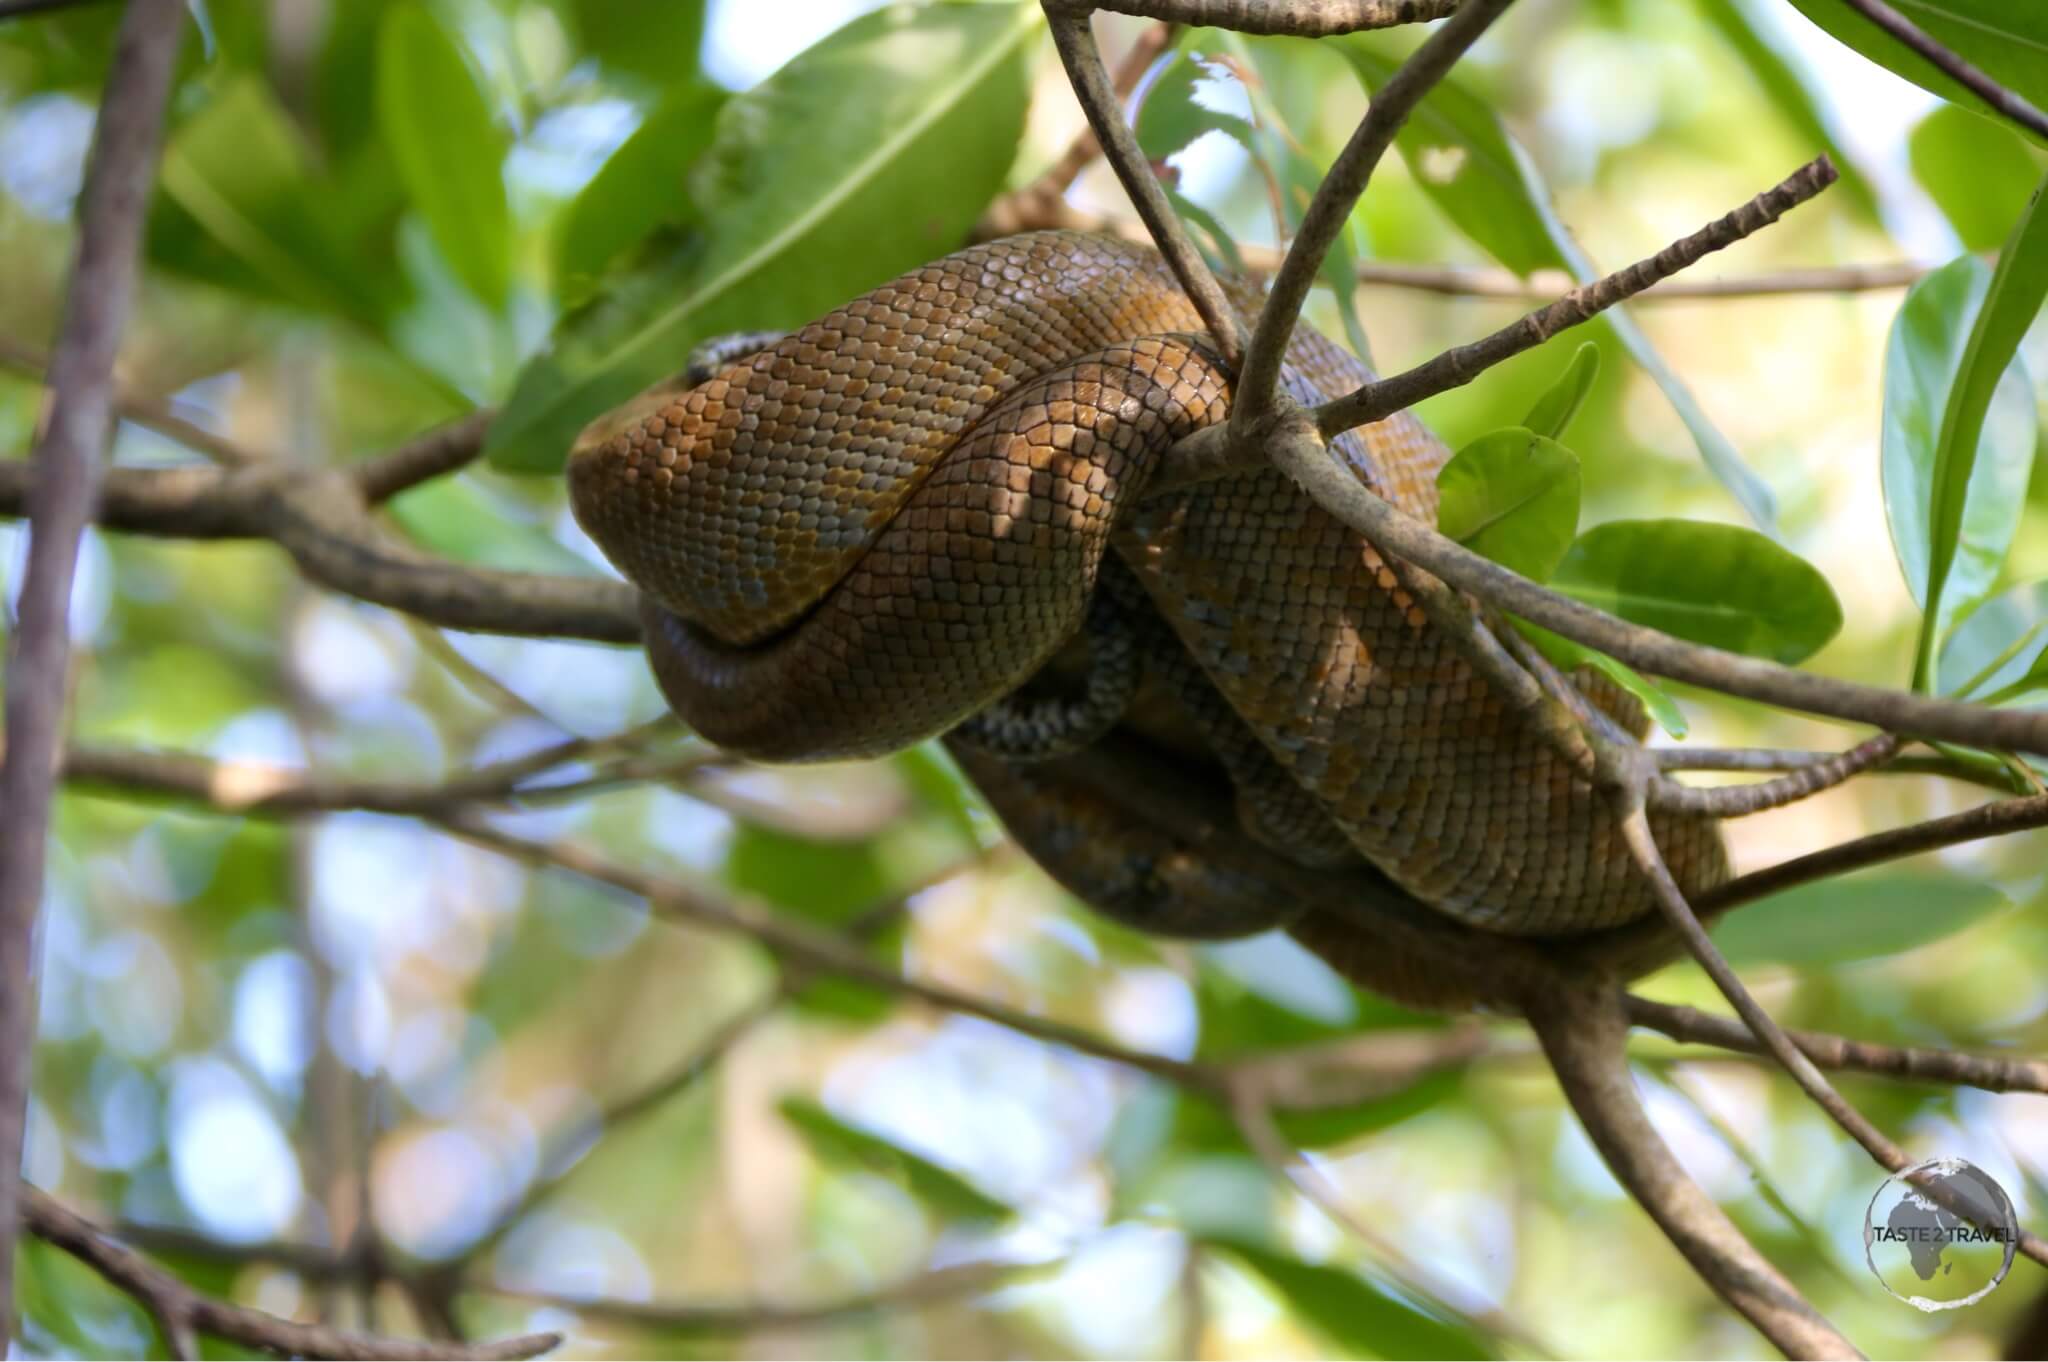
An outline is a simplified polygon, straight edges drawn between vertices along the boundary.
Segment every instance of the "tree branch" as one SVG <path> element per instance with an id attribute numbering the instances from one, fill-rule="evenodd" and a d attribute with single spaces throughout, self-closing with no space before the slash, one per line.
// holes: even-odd
<path id="1" fill-rule="evenodd" d="M 1161 253 L 1204 322 L 1228 369 L 1240 370 L 1247 338 L 1242 321 L 1207 265 L 1186 234 L 1123 115 L 1100 56 L 1087 10 L 1071 11 L 1052 0 L 1044 2 L 1055 43 L 1075 93 L 1108 160 Z"/>
<path id="2" fill-rule="evenodd" d="M 1274 407 L 1287 348 L 1304 304 L 1331 246 L 1342 231 L 1381 157 L 1422 99 L 1506 9 L 1513 0 L 1470 0 L 1416 50 L 1372 99 L 1356 129 L 1323 178 L 1301 220 L 1293 242 L 1265 300 L 1237 382 L 1233 388 L 1230 427 L 1233 436 L 1243 440 Z"/>
<path id="3" fill-rule="evenodd" d="M 1316 412 L 1319 429 L 1327 436 L 1385 418 L 1434 395 L 1469 383 L 1484 371 L 1640 293 L 1711 254 L 1755 233 L 1834 183 L 1839 174 L 1824 154 L 1740 207 L 1646 259 L 1580 288 L 1481 340 L 1453 348 L 1403 373 L 1365 384 L 1352 393 L 1328 402 Z"/>
<path id="4" fill-rule="evenodd" d="M 1298 432 L 1269 442 L 1269 456 L 1321 506 L 1386 553 L 1399 556 L 1506 612 L 1518 615 L 1645 671 L 1789 709 L 1833 716 L 1900 734 L 1945 739 L 1965 745 L 2048 755 L 2048 714 L 1988 708 L 1823 677 L 1703 645 L 1692 644 L 1605 613 L 1536 584 L 1446 538 L 1383 500 L 1330 458 L 1324 444 Z M 1175 447 L 1182 450 L 1200 440 L 1204 431 Z"/>
<path id="5" fill-rule="evenodd" d="M 188 1338 L 199 1331 L 287 1357 L 347 1359 L 418 1359 L 422 1362 L 484 1362 L 535 1357 L 561 1344 L 559 1333 L 527 1335 L 491 1343 L 458 1345 L 357 1333 L 296 1322 L 201 1295 L 174 1276 L 108 1236 L 105 1231 L 35 1187 L 23 1187 L 23 1204 L 27 1226 L 36 1236 L 83 1261 Z"/>
<path id="6" fill-rule="evenodd" d="M 43 891 L 49 816 L 70 664 L 68 612 L 80 541 L 96 500 L 102 456 L 111 425 L 114 358 L 133 298 L 142 227 L 183 18 L 180 0 L 132 0 L 120 25 L 82 193 L 79 240 L 59 340 L 49 371 L 50 402 L 32 462 L 43 474 L 29 503 L 30 545 L 6 675 L 4 754 L 0 754 L 0 1353 L 5 1351 L 13 1320 L 13 1252 L 19 1213 L 17 1193 L 34 1033 L 33 956 L 37 915 Z"/>
<path id="7" fill-rule="evenodd" d="M 1879 1045 L 1822 1032 L 1786 1031 L 1793 1043 L 1819 1067 L 1914 1081 L 1969 1086 L 1995 1092 L 2048 1092 L 2048 1061 L 1963 1054 L 1947 1050 Z M 1661 1003 L 1628 994 L 1622 1002 L 1630 1022 L 1680 1041 L 1756 1055 L 1767 1054 L 1763 1046 L 1740 1020 L 1712 1015 L 1694 1008 Z"/>
<path id="8" fill-rule="evenodd" d="M 1707 1284 L 1785 1354 L 1795 1358 L 1854 1358 L 1862 1355 L 1763 1257 L 1679 1165 L 1648 1120 L 1635 1093 L 1625 1057 L 1626 1022 L 1613 995 L 1602 992 L 1539 1000 L 1529 1018 L 1570 1105 L 1614 1174 Z"/>
<path id="9" fill-rule="evenodd" d="M 1312 38 L 1433 21 L 1456 13 L 1461 0 L 1049 0 L 1047 11 L 1084 14 L 1097 10 L 1182 23 L 1191 27 L 1212 26 L 1254 35 L 1279 35 Z"/>

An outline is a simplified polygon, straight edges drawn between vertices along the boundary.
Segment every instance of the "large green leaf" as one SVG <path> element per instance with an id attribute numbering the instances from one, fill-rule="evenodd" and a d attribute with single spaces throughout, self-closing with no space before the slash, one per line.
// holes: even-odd
<path id="1" fill-rule="evenodd" d="M 2048 7 L 2037 0 L 1890 0 L 1894 8 L 1939 43 L 2038 108 L 2048 108 Z M 1843 0 L 1790 0 L 1794 7 L 1832 36 L 1873 61 L 1953 102 L 1985 112 L 1987 105 Z"/>
<path id="2" fill-rule="evenodd" d="M 1555 589 L 1629 620 L 1700 643 L 1794 665 L 1812 655 L 1839 631 L 1843 615 L 1833 589 L 1814 567 L 1761 534 L 1735 526 L 1676 519 L 1609 522 L 1583 533 L 1550 579 Z"/>
<path id="3" fill-rule="evenodd" d="M 166 148 L 160 178 L 165 193 L 238 269 L 237 280 L 293 304 L 377 326 L 390 302 L 388 284 L 353 260 L 323 207 L 330 188 L 313 176 L 309 157 L 287 115 L 259 77 L 233 79 L 206 107 L 183 124 Z"/>
<path id="4" fill-rule="evenodd" d="M 511 224 L 502 170 L 508 140 L 495 121 L 488 101 L 458 43 L 432 14 L 418 4 L 405 4 L 388 11 L 379 36 L 376 101 L 382 135 L 394 155 L 404 185 L 429 227 L 437 247 L 462 282 L 493 308 L 503 304 L 510 282 Z"/>
<path id="5" fill-rule="evenodd" d="M 1525 152 L 1510 136 L 1490 104 L 1463 88 L 1455 79 L 1445 79 L 1425 96 L 1396 141 L 1417 182 L 1463 230 L 1509 268 L 1525 275 L 1539 268 L 1562 268 L 1583 284 L 1600 275 L 1551 207 L 1548 191 Z M 1770 490 L 1708 417 L 1691 392 L 1623 309 L 1611 308 L 1592 324 L 1610 329 L 1637 362 L 1656 381 L 1689 430 L 1711 472 L 1727 487 L 1755 525 L 1775 533 L 1775 503 Z M 1381 89 L 1401 63 L 1377 36 L 1360 34 L 1330 41 L 1370 92 Z"/>
<path id="6" fill-rule="evenodd" d="M 1932 685 L 1936 652 L 1954 606 L 1963 604 L 1970 589 L 1980 596 L 1990 583 L 1974 584 L 1968 576 L 1950 585 L 1957 563 L 1969 558 L 1990 559 L 1994 577 L 2010 542 L 2011 530 L 1979 540 L 1980 527 L 1968 516 L 1983 452 L 1981 444 L 1996 392 L 2008 387 L 2019 344 L 2048 297 L 2048 193 L 2045 179 L 2007 241 L 1974 320 L 1951 386 L 1931 462 L 1928 513 L 1928 558 L 1923 621 L 1913 683 L 1918 690 Z M 2030 463 L 2037 426 L 2029 414 L 2026 461 Z M 2014 499 L 2025 494 L 2026 474 L 2017 475 Z M 2005 485 L 2000 471 L 1985 474 Z"/>
<path id="7" fill-rule="evenodd" d="M 697 202 L 714 205 L 695 244 L 636 278 L 609 304 L 571 317 L 559 331 L 554 351 L 528 366 L 491 433 L 489 456 L 500 467 L 526 471 L 557 470 L 583 424 L 679 367 L 694 342 L 722 331 L 798 326 L 881 281 L 954 248 L 1003 180 L 1016 149 L 1028 95 L 1025 57 L 1040 18 L 1032 5 L 940 5 L 888 8 L 856 20 L 800 55 L 757 88 L 727 102 L 692 189 Z"/>
<path id="8" fill-rule="evenodd" d="M 1342 1355 L 1351 1357 L 1412 1358 L 1486 1358 L 1497 1354 L 1483 1337 L 1463 1324 L 1424 1312 L 1384 1291 L 1353 1272 L 1330 1265 L 1313 1264 L 1242 1237 L 1210 1236 L 1202 1240 L 1208 1247 L 1228 1254 L 1265 1281 L 1302 1321 L 1330 1340 Z"/>
<path id="9" fill-rule="evenodd" d="M 1546 581 L 1572 544 L 1577 528 L 1581 488 L 1580 463 L 1574 452 L 1553 440 L 1517 426 L 1486 434 L 1463 448 L 1439 471 L 1439 532 L 1537 582 Z"/>
<path id="10" fill-rule="evenodd" d="M 559 285 L 568 296 L 580 300 L 604 268 L 659 227 L 675 227 L 698 221 L 702 214 L 686 190 L 686 174 L 709 145 L 726 93 L 709 85 L 692 83 L 672 89 L 647 115 L 641 126 L 615 151 L 564 212 L 556 240 L 555 266 Z"/>
<path id="11" fill-rule="evenodd" d="M 1886 869 L 1830 879 L 1776 894 L 1734 912 L 1713 927 L 1712 937 L 1732 965 L 1766 964 L 1829 965 L 1892 955 L 1946 937 L 2005 907 L 2007 900 L 1997 888 L 1958 876 L 1931 872 Z"/>
<path id="12" fill-rule="evenodd" d="M 1015 1214 L 1014 1208 L 980 1190 L 959 1174 L 880 1135 L 845 1122 L 814 1100 L 791 1096 L 779 1101 L 778 1110 L 819 1158 L 843 1166 L 849 1166 L 895 1178 L 935 1212 L 950 1219 L 986 1221 L 1007 1219 Z"/>
<path id="13" fill-rule="evenodd" d="M 1953 105 L 1939 105 L 1915 127 L 1908 141 L 1913 174 L 1942 210 L 1969 252 L 1984 252 L 1999 246 L 2023 211 L 2043 168 L 2037 157 L 2009 126 Z"/>
<path id="14" fill-rule="evenodd" d="M 1975 257 L 1964 256 L 1929 274 L 1910 290 L 1895 320 L 1886 349 L 1881 468 L 1888 526 L 1901 570 L 1916 601 L 1925 609 L 1936 558 L 1936 470 L 1942 444 L 1943 422 L 1971 334 L 1989 288 L 1993 271 Z M 1949 624 L 1994 585 L 2021 517 L 2037 436 L 2034 402 L 2023 367 L 2016 358 L 2009 364 L 1984 416 L 1981 435 L 1969 467 L 1960 522 L 1950 527 L 1951 549 L 1939 620 L 1923 626 L 1945 636 Z"/>
<path id="15" fill-rule="evenodd" d="M 2018 585 L 1983 603 L 1956 627 L 1944 647 L 1938 671 L 1938 689 L 1945 694 L 1960 694 L 1993 701 L 2016 698 L 2048 689 L 2048 579 Z"/>

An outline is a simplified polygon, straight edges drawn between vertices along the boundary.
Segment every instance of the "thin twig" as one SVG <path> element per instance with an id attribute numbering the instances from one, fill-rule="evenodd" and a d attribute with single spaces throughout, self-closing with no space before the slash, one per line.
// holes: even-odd
<path id="1" fill-rule="evenodd" d="M 1105 70 L 1086 10 L 1073 13 L 1047 0 L 1047 16 L 1056 45 L 1076 95 L 1110 163 L 1157 246 L 1207 328 L 1227 367 L 1234 372 L 1241 368 L 1247 336 L 1241 319 L 1183 228 L 1124 117 Z"/>
<path id="2" fill-rule="evenodd" d="M 465 466 L 479 455 L 495 413 L 480 410 L 349 469 L 366 501 L 376 505 L 407 489 Z"/>
<path id="3" fill-rule="evenodd" d="M 1759 773 L 1795 771 L 1839 757 L 1839 753 L 1809 749 L 1676 747 L 1655 749 L 1659 765 L 1666 772 L 1686 770 Z M 2004 795 L 2018 792 L 2010 781 L 1995 778 L 1944 755 L 1899 755 L 1872 768 L 1871 774 L 1904 775 L 1933 775 L 1975 784 Z"/>
<path id="4" fill-rule="evenodd" d="M 936 1007 L 976 1017 L 1071 1050 L 1210 1092 L 1220 1092 L 1223 1079 L 1206 1066 L 1128 1049 L 1087 1032 L 943 986 L 912 979 L 881 964 L 850 943 L 794 925 L 786 919 L 746 905 L 719 900 L 618 863 L 586 847 L 562 842 L 542 843 L 514 836 L 474 819 L 459 816 L 435 820 L 437 825 L 466 840 L 541 869 L 558 869 L 619 888 L 646 900 L 656 911 L 691 922 L 752 937 L 779 956 L 820 972 L 885 989 Z"/>
<path id="5" fill-rule="evenodd" d="M 202 1332 L 288 1357 L 348 1359 L 419 1359 L 423 1362 L 488 1362 L 535 1357 L 560 1345 L 561 1335 L 552 1333 L 527 1335 L 489 1343 L 458 1345 L 357 1333 L 292 1321 L 200 1294 L 173 1275 L 107 1235 L 105 1231 L 35 1187 L 25 1187 L 23 1198 L 26 1225 L 36 1236 L 90 1265 L 110 1282 L 142 1302 L 155 1316 L 173 1318 L 186 1333 Z"/>
<path id="6" fill-rule="evenodd" d="M 1233 394 L 1231 430 L 1243 440 L 1275 406 L 1285 354 L 1303 306 L 1332 244 L 1340 236 L 1381 157 L 1422 99 L 1506 9 L 1513 0 L 1470 0 L 1411 55 L 1373 98 L 1352 135 L 1323 178 L 1301 220 L 1293 242 L 1265 300 Z"/>
<path id="7" fill-rule="evenodd" d="M 1748 237 L 1825 189 L 1839 177 L 1831 161 L 1824 154 L 1740 207 L 1646 259 L 1580 288 L 1481 340 L 1455 347 L 1405 372 L 1366 385 L 1317 409 L 1318 426 L 1326 436 L 1385 418 L 1434 395 L 1464 385 L 1488 369 L 1624 301 L 1712 253 Z"/>
<path id="8" fill-rule="evenodd" d="M 1049 1264 L 969 1263 L 927 1271 L 895 1284 L 844 1299 L 809 1305 L 751 1303 L 723 1306 L 631 1301 L 573 1295 L 494 1284 L 478 1286 L 491 1294 L 574 1311 L 597 1318 L 685 1333 L 727 1335 L 765 1330 L 818 1327 L 883 1311 L 929 1304 L 983 1294 L 1022 1274 L 1051 1270 Z"/>
<path id="9" fill-rule="evenodd" d="M 1994 1092 L 2048 1092 L 2048 1061 L 2016 1057 L 1978 1056 L 1946 1050 L 1879 1045 L 1821 1032 L 1787 1031 L 1792 1040 L 1816 1065 L 1832 1070 L 1857 1072 L 1913 1081 L 1970 1086 Z M 1761 1043 L 1740 1020 L 1629 995 L 1622 1000 L 1630 1022 L 1680 1041 L 1759 1055 L 1766 1053 Z"/>
<path id="10" fill-rule="evenodd" d="M 1433 21 L 1456 13 L 1461 0 L 1052 0 L 1047 10 L 1085 13 L 1096 10 L 1176 22 L 1193 27 L 1216 27 L 1254 35 L 1279 35 L 1312 38 Z"/>
<path id="11" fill-rule="evenodd" d="M 1711 787 L 1686 786 L 1654 774 L 1648 783 L 1647 800 L 1650 809 L 1731 818 L 1782 807 L 1835 787 L 1894 758 L 1902 742 L 1894 734 L 1881 734 L 1843 752 L 1801 765 L 1776 779 L 1748 784 Z"/>
<path id="12" fill-rule="evenodd" d="M 2048 116 L 1926 33 L 1882 0 L 1846 0 L 1847 4 L 1934 65 L 1940 71 L 1984 101 L 1990 108 L 2042 140 L 2048 142 Z"/>
<path id="13" fill-rule="evenodd" d="M 142 227 L 183 18 L 181 0 L 132 0 L 120 25 L 82 193 L 80 234 L 59 340 L 49 368 L 50 403 L 31 464 L 41 473 L 29 506 L 30 543 L 6 673 L 4 754 L 0 754 L 0 1353 L 5 1351 L 13 1320 L 13 1245 L 18 1224 L 17 1192 L 33 1040 L 33 944 L 45 873 L 46 843 L 71 656 L 68 613 L 82 533 L 92 514 L 112 418 L 114 358 L 132 303 Z"/>
<path id="14" fill-rule="evenodd" d="M 1702 894 L 1696 908 L 1700 913 L 1714 915 L 1784 890 L 1900 858 L 1970 842 L 2048 826 L 2048 796 L 2029 796 L 1993 801 L 1965 811 L 1847 841 L 1740 876 Z"/>

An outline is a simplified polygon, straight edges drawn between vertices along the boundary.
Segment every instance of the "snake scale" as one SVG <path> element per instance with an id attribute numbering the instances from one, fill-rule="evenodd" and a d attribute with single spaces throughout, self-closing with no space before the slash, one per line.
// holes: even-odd
<path id="1" fill-rule="evenodd" d="M 664 383 L 591 425 L 572 452 L 568 478 L 577 519 L 642 596 L 647 653 L 666 699 L 702 735 L 745 757 L 784 762 L 874 756 L 953 730 L 955 755 L 1025 846 L 1056 877 L 1103 911 L 1163 934 L 1224 936 L 1290 922 L 1331 889 L 1389 895 L 1494 936 L 1561 938 L 1639 920 L 1655 907 L 1596 791 L 1569 771 L 1432 627 L 1407 590 L 1413 567 L 1384 556 L 1272 469 L 1144 495 L 1174 442 L 1228 415 L 1231 377 L 1206 346 L 1200 321 L 1156 252 L 1107 237 L 1043 231 L 976 245 L 903 275 L 699 384 Z M 1128 652 L 1138 678 L 1090 749 L 1035 762 L 959 740 L 991 706 L 1091 695 L 1090 674 Z M 1405 413 L 1332 441 L 1332 455 L 1404 511 L 1433 523 L 1445 445 Z M 1653 827 L 1682 888 L 1696 894 L 1728 876 L 1718 825 L 1703 816 L 1657 816 Z M 1288 387 L 1306 401 L 1371 378 L 1359 361 L 1304 325 L 1289 349 Z M 1149 800 L 1185 800 L 1199 781 L 1232 789 L 1201 847 L 1161 830 Z M 1580 683 L 1589 699 L 1641 734 L 1640 715 L 1595 683 Z M 1149 762 L 1158 767 L 1136 784 L 1105 777 Z M 1346 964 L 1355 978 L 1374 972 L 1354 942 Z"/>

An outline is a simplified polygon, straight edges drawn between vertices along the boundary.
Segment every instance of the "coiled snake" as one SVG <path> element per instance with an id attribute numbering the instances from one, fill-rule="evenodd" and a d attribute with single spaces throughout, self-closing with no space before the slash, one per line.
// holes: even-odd
<path id="1" fill-rule="evenodd" d="M 1040 862 L 1097 906 L 1155 931 L 1221 936 L 1290 920 L 1297 874 L 1363 883 L 1373 867 L 1415 902 L 1486 933 L 1553 938 L 1636 921 L 1654 908 L 1599 795 L 1521 724 L 1428 622 L 1403 585 L 1415 568 L 1383 557 L 1274 470 L 1264 470 L 1144 497 L 1146 482 L 1174 442 L 1228 414 L 1229 376 L 1205 346 L 1198 317 L 1155 252 L 1113 239 L 1045 231 L 974 246 L 896 279 L 694 387 L 664 384 L 598 421 L 579 439 L 569 470 L 575 515 L 643 597 L 647 652 L 667 700 L 698 732 L 738 754 L 774 762 L 870 756 L 946 733 L 1007 698 L 1008 725 L 977 721 L 978 743 L 954 742 L 970 773 Z M 1145 842 L 1146 811 L 1093 778 L 1144 743 L 1172 757 L 1150 786 L 1164 802 L 1193 796 L 1172 770 L 1223 771 L 1236 792 L 1232 846 L 1253 845 L 1262 873 L 1236 877 Z M 1332 453 L 1402 510 L 1433 522 L 1445 445 L 1405 413 L 1332 442 Z M 1654 830 L 1683 889 L 1696 893 L 1727 877 L 1722 841 L 1711 818 L 1660 815 Z M 1304 326 L 1291 346 L 1289 382 L 1299 397 L 1349 389 L 1370 376 L 1355 359 Z M 1587 685 L 1589 699 L 1642 731 L 1615 696 Z M 1064 726 L 1074 740 L 1032 752 L 1033 733 Z M 1093 740 L 1090 750 L 1035 765 L 1026 759 Z"/>

